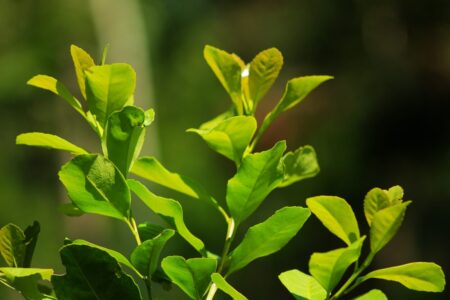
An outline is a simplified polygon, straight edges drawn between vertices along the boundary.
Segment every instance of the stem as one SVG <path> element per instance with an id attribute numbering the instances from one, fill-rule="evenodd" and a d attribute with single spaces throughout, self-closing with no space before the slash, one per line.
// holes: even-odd
<path id="1" fill-rule="evenodd" d="M 266 115 L 266 116 L 263 122 L 257 132 L 250 146 L 249 145 L 248 153 L 251 153 L 258 142 L 267 129 L 271 124 L 278 114 L 273 111 Z"/>
<path id="2" fill-rule="evenodd" d="M 208 293 L 206 297 L 206 300 L 213 300 L 213 298 L 215 294 L 217 291 L 217 287 L 215 283 L 213 283 L 210 288 Z"/>

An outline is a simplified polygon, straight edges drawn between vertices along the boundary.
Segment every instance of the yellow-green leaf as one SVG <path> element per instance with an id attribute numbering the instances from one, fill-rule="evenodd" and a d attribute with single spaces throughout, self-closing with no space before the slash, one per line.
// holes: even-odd
<path id="1" fill-rule="evenodd" d="M 211 275 L 211 279 L 215 286 L 222 291 L 227 294 L 234 300 L 247 300 L 247 298 L 232 286 L 218 273 L 214 273 Z"/>
<path id="2" fill-rule="evenodd" d="M 284 172 L 283 181 L 279 185 L 279 187 L 285 187 L 302 180 L 313 177 L 319 173 L 320 169 L 317 159 L 316 153 L 313 147 L 308 145 L 299 148 L 294 152 L 290 152 L 286 153 L 283 157 Z"/>
<path id="3" fill-rule="evenodd" d="M 293 295 L 296 300 L 325 300 L 327 296 L 327 291 L 319 284 L 315 278 L 300 271 L 295 269 L 281 273 L 278 277 L 283 284 L 289 291 Z"/>
<path id="4" fill-rule="evenodd" d="M 16 144 L 21 145 L 33 146 L 59 150 L 67 151 L 75 155 L 85 154 L 89 153 L 87 151 L 81 148 L 58 136 L 50 134 L 37 132 L 32 132 L 30 133 L 25 133 L 21 134 L 16 137 Z"/>
<path id="5" fill-rule="evenodd" d="M 75 45 L 71 45 L 70 50 L 75 70 L 80 91 L 83 97 L 86 99 L 85 82 L 85 72 L 91 67 L 95 65 L 94 61 L 91 57 L 86 51 L 79 47 Z"/>

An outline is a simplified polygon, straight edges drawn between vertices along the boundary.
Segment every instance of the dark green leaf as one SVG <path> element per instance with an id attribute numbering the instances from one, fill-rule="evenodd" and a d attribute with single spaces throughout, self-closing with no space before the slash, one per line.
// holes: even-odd
<path id="1" fill-rule="evenodd" d="M 34 221 L 33 224 L 27 227 L 24 232 L 25 236 L 24 242 L 26 247 L 25 252 L 24 260 L 23 263 L 23 267 L 28 268 L 31 266 L 31 263 L 35 248 L 40 230 L 40 224 L 36 221 Z"/>
<path id="2" fill-rule="evenodd" d="M 131 196 L 124 177 L 111 161 L 99 155 L 80 155 L 71 160 L 70 162 L 63 166 L 59 173 L 59 178 L 66 188 L 71 199 L 75 205 L 85 213 L 91 213 L 103 215 L 126 221 L 129 217 L 130 211 Z"/>
<path id="3" fill-rule="evenodd" d="M 11 223 L 6 225 L 0 229 L 0 253 L 2 256 L 8 267 L 22 267 L 24 263 L 26 252 L 25 235 L 23 231 L 17 226 Z"/>
<path id="4" fill-rule="evenodd" d="M 16 137 L 16 144 L 21 145 L 33 146 L 59 150 L 67 151 L 75 155 L 87 154 L 87 151 L 77 146 L 62 138 L 55 135 L 45 133 L 35 132 L 25 133 L 21 134 Z"/>
<path id="5" fill-rule="evenodd" d="M 225 293 L 229 295 L 233 300 L 247 300 L 247 298 L 238 291 L 232 286 L 218 273 L 214 273 L 211 275 L 211 279 L 217 288 L 221 290 Z"/>
<path id="6" fill-rule="evenodd" d="M 70 50 L 77 78 L 78 84 L 82 95 L 86 100 L 85 82 L 86 78 L 85 73 L 88 69 L 95 65 L 94 61 L 86 51 L 81 48 L 71 44 Z"/>
<path id="7" fill-rule="evenodd" d="M 230 255 L 229 262 L 229 268 L 227 274 L 230 274 L 246 266 L 255 259 L 269 255 L 278 251 L 286 245 L 299 231 L 310 215 L 310 211 L 306 208 L 298 207 L 285 207 L 277 211 L 262 223 L 252 226 L 247 232 L 243 240 Z"/>
<path id="8" fill-rule="evenodd" d="M 106 252 L 96 248 L 85 245 L 70 244 L 61 248 L 60 253 L 62 262 L 66 268 L 66 274 L 62 276 L 52 276 L 52 282 L 55 289 L 56 295 L 59 299 L 72 299 L 95 300 L 102 299 L 106 300 L 113 299 L 125 299 L 129 300 L 142 299 L 138 287 L 130 275 L 125 274 L 116 260 Z"/>
<path id="9" fill-rule="evenodd" d="M 227 188 L 226 201 L 231 213 L 237 224 L 243 221 L 254 212 L 271 191 L 277 187 L 283 178 L 283 171 L 280 165 L 280 160 L 286 148 L 286 142 L 280 141 L 271 149 L 263 152 L 247 155 L 243 160 L 236 175 L 228 181 Z"/>
<path id="10" fill-rule="evenodd" d="M 151 223 L 149 222 L 145 222 L 138 225 L 138 231 L 141 241 L 144 241 L 152 239 L 162 233 L 166 228 L 160 225 Z"/>
<path id="11" fill-rule="evenodd" d="M 217 262 L 215 259 L 207 258 L 194 258 L 186 260 L 180 256 L 169 256 L 163 259 L 162 264 L 163 269 L 172 281 L 177 285 L 192 299 L 202 299 L 202 297 L 205 293 L 211 281 L 211 274 L 214 273 L 217 266 Z"/>
<path id="12" fill-rule="evenodd" d="M 279 185 L 279 187 L 285 187 L 302 180 L 316 176 L 320 170 L 315 151 L 312 146 L 304 146 L 299 148 L 294 152 L 290 152 L 286 153 L 283 157 L 284 173 L 283 181 Z"/>
<path id="13" fill-rule="evenodd" d="M 325 300 L 327 296 L 327 291 L 319 284 L 315 278 L 302 272 L 298 270 L 292 270 L 281 273 L 278 278 L 294 297 L 297 300 Z"/>
<path id="14" fill-rule="evenodd" d="M 72 217 L 76 217 L 84 215 L 84 212 L 82 211 L 72 203 L 62 203 L 59 208 L 61 212 L 67 216 Z"/>

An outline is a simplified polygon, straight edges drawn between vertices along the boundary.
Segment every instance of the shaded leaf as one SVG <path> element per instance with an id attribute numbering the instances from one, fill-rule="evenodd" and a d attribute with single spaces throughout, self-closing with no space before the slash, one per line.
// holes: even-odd
<path id="1" fill-rule="evenodd" d="M 21 134 L 16 137 L 16 144 L 21 145 L 33 146 L 59 150 L 71 152 L 74 155 L 87 154 L 87 151 L 77 146 L 62 138 L 55 135 L 45 133 L 35 132 L 25 133 Z"/>
<path id="2" fill-rule="evenodd" d="M 23 267 L 28 268 L 31 266 L 32 259 L 40 230 L 40 226 L 39 222 L 35 221 L 34 220 L 33 224 L 27 227 L 24 232 L 25 237 L 24 241 L 26 249 L 25 250 L 25 254 L 23 263 Z"/>
<path id="3" fill-rule="evenodd" d="M 229 261 L 229 268 L 226 275 L 228 275 L 246 266 L 255 259 L 269 255 L 278 251 L 286 245 L 299 231 L 310 215 L 310 211 L 306 208 L 298 207 L 285 207 L 277 211 L 262 223 L 252 226 L 247 232 L 242 241 L 230 254 Z"/>
<path id="4" fill-rule="evenodd" d="M 207 258 L 194 258 L 186 260 L 180 256 L 168 256 L 162 260 L 162 265 L 163 269 L 172 281 L 178 286 L 192 299 L 202 299 L 202 297 L 205 293 L 211 280 L 211 275 L 215 270 L 217 266 L 217 262 L 215 259 Z"/>
<path id="5" fill-rule="evenodd" d="M 383 190 L 379 188 L 374 188 L 369 191 L 365 197 L 364 202 L 364 211 L 367 222 L 371 227 L 373 217 L 375 213 L 381 210 L 390 206 L 390 200 L 388 194 Z"/>
<path id="6" fill-rule="evenodd" d="M 67 216 L 74 217 L 76 217 L 84 215 L 84 212 L 79 209 L 79 208 L 72 203 L 62 203 L 59 208 L 61 212 Z"/>
<path id="7" fill-rule="evenodd" d="M 416 262 L 402 265 L 373 271 L 364 276 L 362 279 L 364 281 L 372 278 L 393 281 L 397 282 L 412 290 L 430 292 L 442 292 L 445 287 L 445 276 L 440 266 L 434 263 L 426 262 Z"/>
<path id="8" fill-rule="evenodd" d="M 329 294 L 339 282 L 349 266 L 358 260 L 365 237 L 363 237 L 346 248 L 338 249 L 323 253 L 313 253 L 309 262 L 309 271 Z"/>
<path id="9" fill-rule="evenodd" d="M 70 244 L 61 248 L 60 253 L 63 265 L 66 267 L 66 274 L 62 276 L 52 276 L 52 283 L 55 289 L 56 295 L 59 299 L 82 299 L 86 300 L 95 299 L 125 299 L 129 300 L 142 299 L 138 287 L 130 275 L 125 274 L 116 260 L 106 252 L 94 247 L 83 245 Z"/>
<path id="10" fill-rule="evenodd" d="M 321 221 L 326 228 L 342 240 L 348 245 L 349 245 L 359 239 L 360 235 L 357 221 L 351 206 L 342 198 L 334 196 L 316 196 L 306 200 L 307 205 L 315 216 Z"/>
<path id="11" fill-rule="evenodd" d="M 312 146 L 304 146 L 299 148 L 294 152 L 289 152 L 284 155 L 282 160 L 284 167 L 284 174 L 283 181 L 279 185 L 279 187 L 285 187 L 302 180 L 316 176 L 319 173 L 320 169 L 317 159 L 316 152 Z"/>
<path id="12" fill-rule="evenodd" d="M 69 197 L 78 208 L 86 213 L 91 213 L 103 215 L 126 221 L 129 217 L 130 211 L 131 197 L 129 189 L 123 176 L 113 163 L 102 156 L 101 155 L 79 155 L 63 166 L 58 174 L 61 181 L 67 189 Z"/>
<path id="13" fill-rule="evenodd" d="M 141 183 L 135 180 L 128 180 L 128 184 L 130 188 L 152 211 L 161 216 L 172 226 L 176 229 L 179 234 L 201 254 L 205 254 L 205 247 L 203 242 L 192 234 L 186 226 L 183 217 L 183 211 L 181 205 L 175 200 L 157 196 L 151 192 Z"/>
<path id="14" fill-rule="evenodd" d="M 218 273 L 214 273 L 210 276 L 212 281 L 216 286 L 218 288 L 222 291 L 227 294 L 234 300 L 247 300 L 247 298 L 238 291 L 232 286 Z"/>
<path id="15" fill-rule="evenodd" d="M 71 45 L 70 50 L 75 70 L 77 78 L 77 81 L 82 95 L 86 100 L 85 81 L 85 72 L 91 67 L 95 65 L 94 61 L 91 57 L 86 51 L 79 47 L 75 45 Z"/>
<path id="16" fill-rule="evenodd" d="M 138 225 L 138 231 L 141 241 L 144 241 L 152 239 L 162 233 L 166 228 L 160 225 L 151 223 L 149 222 L 145 222 Z"/>
<path id="17" fill-rule="evenodd" d="M 387 296 L 380 290 L 376 289 L 374 289 L 354 299 L 355 300 L 388 300 Z"/>
<path id="18" fill-rule="evenodd" d="M 280 165 L 280 160 L 282 155 L 286 148 L 286 142 L 280 141 L 271 149 L 261 152 L 247 155 L 243 160 L 235 176 L 229 180 L 227 186 L 226 201 L 231 213 L 237 224 L 243 221 L 254 212 L 271 191 L 277 187 L 283 178 L 283 171 Z"/>
<path id="19" fill-rule="evenodd" d="M 297 300 L 325 300 L 327 296 L 327 291 L 317 282 L 315 278 L 300 271 L 296 269 L 284 272 L 279 275 L 279 279 L 294 297 Z"/>
<path id="20" fill-rule="evenodd" d="M 10 223 L 0 229 L 0 253 L 6 263 L 8 267 L 22 267 L 24 263 L 26 253 L 25 236 L 24 231 L 14 224 Z"/>

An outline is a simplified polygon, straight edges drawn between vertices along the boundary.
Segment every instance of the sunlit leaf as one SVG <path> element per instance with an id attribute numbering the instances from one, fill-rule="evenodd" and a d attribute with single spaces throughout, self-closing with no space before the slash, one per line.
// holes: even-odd
<path id="1" fill-rule="evenodd" d="M 302 272 L 298 270 L 292 270 L 281 273 L 278 278 L 294 297 L 297 300 L 325 300 L 327 296 L 327 291 L 319 284 L 315 278 Z"/>
<path id="2" fill-rule="evenodd" d="M 212 281 L 216 286 L 219 289 L 230 296 L 233 300 L 247 300 L 247 298 L 238 291 L 232 286 L 218 273 L 214 273 L 210 276 Z"/>
<path id="3" fill-rule="evenodd" d="M 11 223 L 6 225 L 0 229 L 0 253 L 6 263 L 8 267 L 22 267 L 25 259 L 26 248 L 25 241 L 25 235 L 23 231 L 19 227 Z"/>
<path id="4" fill-rule="evenodd" d="M 16 137 L 16 144 L 21 145 L 33 146 L 59 150 L 67 151 L 75 155 L 83 154 L 87 154 L 87 151 L 77 146 L 62 138 L 55 135 L 45 133 L 35 132 L 25 133 L 21 134 Z"/>
<path id="5" fill-rule="evenodd" d="M 284 173 L 283 181 L 279 185 L 279 187 L 285 187 L 302 180 L 313 177 L 318 174 L 320 170 L 315 150 L 312 146 L 304 146 L 299 148 L 294 152 L 290 152 L 286 153 L 283 157 Z"/>
<path id="6" fill-rule="evenodd" d="M 388 300 L 387 296 L 380 290 L 376 289 L 374 289 L 354 299 L 355 300 Z"/>
<path id="7" fill-rule="evenodd" d="M 91 67 L 95 65 L 94 61 L 91 57 L 86 51 L 79 47 L 75 45 L 71 45 L 70 50 L 75 70 L 80 91 L 83 97 L 86 99 L 85 82 L 85 72 Z"/>
<path id="8" fill-rule="evenodd" d="M 390 200 L 388 194 L 383 190 L 379 188 L 374 188 L 369 191 L 365 197 L 364 202 L 364 211 L 367 222 L 371 227 L 373 217 L 375 213 L 381 210 L 390 206 Z"/>
<path id="9" fill-rule="evenodd" d="M 3 274 L 7 284 L 7 286 L 13 288 L 21 293 L 25 299 L 36 300 L 41 300 L 56 299 L 48 295 L 46 295 L 39 291 L 38 287 L 39 281 L 44 280 L 50 280 L 54 270 L 48 269 L 26 268 L 0 268 L 0 274 Z"/>

